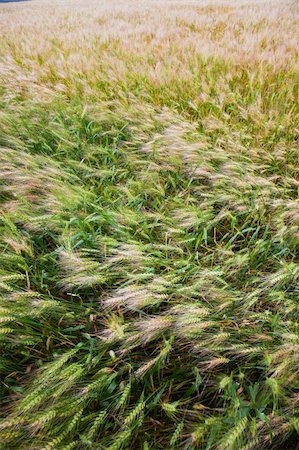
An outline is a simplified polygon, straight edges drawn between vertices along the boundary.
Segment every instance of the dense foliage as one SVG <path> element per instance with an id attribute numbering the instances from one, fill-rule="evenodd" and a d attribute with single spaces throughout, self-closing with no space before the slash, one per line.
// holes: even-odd
<path id="1" fill-rule="evenodd" d="M 298 125 L 296 121 L 296 56 L 292 2 L 224 2 L 218 7 L 207 2 L 165 2 L 157 8 L 156 2 L 92 2 L 37 2 L 0 7 L 1 60 L 0 107 L 0 352 L 0 406 L 0 448 L 6 450 L 137 449 L 210 449 L 227 450 L 296 449 L 299 429 L 299 282 Z"/>

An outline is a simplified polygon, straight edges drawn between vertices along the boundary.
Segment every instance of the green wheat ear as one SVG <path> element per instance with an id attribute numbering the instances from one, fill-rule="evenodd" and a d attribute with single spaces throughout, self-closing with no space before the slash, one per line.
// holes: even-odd
<path id="1" fill-rule="evenodd" d="M 236 448 L 236 445 L 238 440 L 241 436 L 244 431 L 245 430 L 248 423 L 248 419 L 246 416 L 237 423 L 235 425 L 231 430 L 227 432 L 221 441 L 219 445 L 219 449 L 225 449 Z"/>
<path id="2" fill-rule="evenodd" d="M 184 427 L 184 422 L 182 422 L 178 424 L 172 436 L 169 444 L 171 448 L 176 444 Z"/>

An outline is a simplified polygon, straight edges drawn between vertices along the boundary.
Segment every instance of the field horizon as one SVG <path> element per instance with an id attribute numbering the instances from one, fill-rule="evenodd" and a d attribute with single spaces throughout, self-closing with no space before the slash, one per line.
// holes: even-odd
<path id="1" fill-rule="evenodd" d="M 299 239 L 298 6 L 295 1 L 196 0 L 104 0 L 33 0 L 22 2 L 0 2 L 0 432 L 0 450 L 20 450 L 299 450 Z"/>

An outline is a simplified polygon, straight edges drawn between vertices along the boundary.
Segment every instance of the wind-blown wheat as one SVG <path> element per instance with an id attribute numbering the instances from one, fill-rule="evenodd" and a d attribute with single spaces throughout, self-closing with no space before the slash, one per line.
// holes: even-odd
<path id="1" fill-rule="evenodd" d="M 299 238 L 299 168 L 297 108 L 298 49 L 295 2 L 274 0 L 166 1 L 33 0 L 16 4 L 0 4 L 0 373 L 0 448 L 4 450 L 159 449 L 296 449 L 299 427 L 298 362 Z"/>

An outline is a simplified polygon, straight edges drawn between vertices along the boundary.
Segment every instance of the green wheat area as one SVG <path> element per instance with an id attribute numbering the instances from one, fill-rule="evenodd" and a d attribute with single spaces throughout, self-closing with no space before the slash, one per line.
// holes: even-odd
<path id="1" fill-rule="evenodd" d="M 0 450 L 198 450 L 297 450 L 299 438 L 299 223 L 298 76 L 297 7 L 294 1 L 204 0 L 102 0 L 37 0 L 0 5 Z"/>

